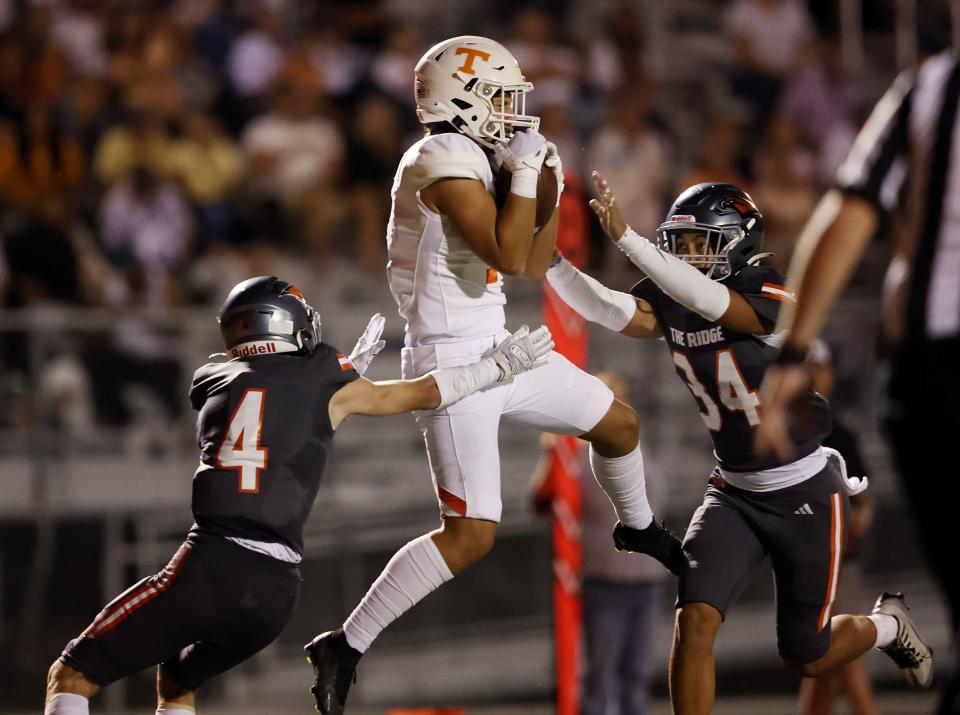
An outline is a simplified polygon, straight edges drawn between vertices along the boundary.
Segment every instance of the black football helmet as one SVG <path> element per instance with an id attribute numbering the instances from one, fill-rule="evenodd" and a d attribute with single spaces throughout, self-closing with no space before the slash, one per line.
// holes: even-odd
<path id="1" fill-rule="evenodd" d="M 240 282 L 232 289 L 220 310 L 218 318 L 224 343 L 228 353 L 232 357 L 279 352 L 311 353 L 321 341 L 321 323 L 319 313 L 308 304 L 300 290 L 275 276 L 259 276 Z"/>
<path id="2" fill-rule="evenodd" d="M 761 253 L 764 230 L 764 220 L 753 199 L 744 191 L 732 184 L 709 182 L 690 186 L 676 199 L 668 212 L 666 220 L 657 229 L 657 242 L 661 249 L 697 266 L 709 277 L 715 280 L 722 280 L 736 273 L 746 265 L 753 264 L 771 253 Z M 706 238 L 701 254 L 678 250 L 678 236 L 692 233 L 704 233 Z"/>

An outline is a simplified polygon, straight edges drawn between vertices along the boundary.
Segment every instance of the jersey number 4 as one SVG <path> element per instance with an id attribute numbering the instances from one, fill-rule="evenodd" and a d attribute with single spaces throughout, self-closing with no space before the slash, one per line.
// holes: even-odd
<path id="1" fill-rule="evenodd" d="M 755 390 L 751 391 L 747 386 L 731 350 L 725 349 L 717 352 L 716 367 L 717 394 L 725 407 L 731 412 L 742 411 L 750 427 L 756 427 L 760 422 L 759 410 L 760 400 Z M 678 352 L 673 352 L 674 362 L 693 395 L 703 404 L 705 411 L 701 411 L 701 415 L 708 429 L 712 431 L 720 431 L 722 424 L 722 416 L 716 403 L 699 380 L 686 356 Z"/>
<path id="2" fill-rule="evenodd" d="M 236 469 L 238 473 L 238 491 L 242 493 L 258 493 L 260 470 L 267 468 L 268 449 L 260 445 L 266 390 L 249 387 L 243 394 L 230 419 L 226 434 L 216 456 L 219 467 L 223 469 Z"/>

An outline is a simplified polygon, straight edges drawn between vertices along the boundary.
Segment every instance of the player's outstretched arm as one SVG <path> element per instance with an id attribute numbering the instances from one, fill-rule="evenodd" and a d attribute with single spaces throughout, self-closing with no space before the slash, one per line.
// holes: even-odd
<path id="1" fill-rule="evenodd" d="M 624 254 L 668 295 L 681 304 L 707 319 L 739 333 L 752 334 L 765 334 L 770 332 L 750 305 L 740 294 L 709 278 L 693 266 L 662 250 L 645 238 L 635 233 L 623 219 L 612 190 L 602 175 L 592 172 L 599 198 L 590 200 L 589 204 L 599 218 L 602 228 Z"/>
<path id="2" fill-rule="evenodd" d="M 342 421 L 352 414 L 383 416 L 413 411 L 442 408 L 482 389 L 543 365 L 553 347 L 553 340 L 547 328 L 542 326 L 531 333 L 527 326 L 523 326 L 473 364 L 437 369 L 417 379 L 374 382 L 363 378 L 350 382 L 334 394 L 329 403 L 329 415 L 332 427 L 336 429 Z"/>
<path id="3" fill-rule="evenodd" d="M 420 191 L 421 201 L 429 208 L 450 220 L 464 240 L 479 258 L 502 274 L 515 275 L 524 270 L 533 242 L 536 213 L 536 192 L 540 169 L 547 152 L 546 141 L 539 133 L 517 132 L 501 156 L 505 166 L 512 169 L 511 189 L 502 208 L 498 211 L 493 197 L 477 179 L 448 178 L 439 180 Z"/>
<path id="4" fill-rule="evenodd" d="M 613 291 L 592 277 L 580 271 L 557 252 L 546 274 L 546 278 L 553 289 L 565 302 L 585 319 L 615 332 L 620 332 L 631 337 L 644 338 L 658 337 L 661 333 L 654 313 L 648 302 L 623 292 Z"/>

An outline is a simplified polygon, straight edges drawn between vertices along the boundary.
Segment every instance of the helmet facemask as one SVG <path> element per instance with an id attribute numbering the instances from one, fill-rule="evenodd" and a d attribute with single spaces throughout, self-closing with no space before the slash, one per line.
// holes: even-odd
<path id="1" fill-rule="evenodd" d="M 303 304 L 310 327 L 302 330 L 296 335 L 296 339 L 300 346 L 300 348 L 306 352 L 312 352 L 321 341 L 321 320 L 319 312 L 312 307 L 306 300 L 302 292 L 294 286 L 290 285 L 281 292 L 281 295 L 290 295 L 296 298 Z"/>
<path id="2" fill-rule="evenodd" d="M 477 80 L 471 90 L 489 110 L 488 118 L 477 129 L 479 136 L 473 137 L 490 149 L 497 143 L 507 143 L 518 129 L 529 129 L 535 132 L 539 129 L 540 118 L 526 114 L 526 94 L 534 89 L 530 82 L 516 85 L 507 85 L 491 80 Z"/>
<path id="3" fill-rule="evenodd" d="M 723 280 L 730 276 L 731 270 L 729 255 L 730 249 L 744 238 L 743 228 L 735 225 L 726 225 L 718 226 L 690 221 L 669 220 L 657 229 L 657 240 L 659 248 L 681 260 L 693 265 L 713 280 Z M 696 251 L 689 251 L 689 242 L 696 240 L 700 243 Z"/>

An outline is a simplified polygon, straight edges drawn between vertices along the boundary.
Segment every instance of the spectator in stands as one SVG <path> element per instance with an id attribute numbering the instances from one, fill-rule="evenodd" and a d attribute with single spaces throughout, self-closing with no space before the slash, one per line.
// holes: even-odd
<path id="1" fill-rule="evenodd" d="M 37 203 L 18 217 L 7 216 L 4 236 L 0 249 L 0 262 L 6 266 L 9 273 L 4 297 L 0 299 L 0 304 L 10 308 L 33 308 L 77 305 L 84 302 L 86 289 L 90 287 L 90 278 L 83 275 L 84 263 L 79 255 L 75 233 L 76 229 L 68 202 L 68 195 L 58 191 L 52 191 L 38 198 Z M 32 334 L 19 331 L 0 331 L 0 352 L 4 371 L 12 371 L 38 381 L 41 376 L 31 357 L 31 350 L 39 348 L 39 344 L 31 343 Z M 46 345 L 55 336 L 47 336 Z"/>
<path id="2" fill-rule="evenodd" d="M 193 45 L 205 65 L 218 76 L 225 75 L 231 48 L 231 43 L 235 33 L 235 19 L 229 11 L 226 0 L 207 0 L 203 3 L 192 0 L 186 0 L 180 4 L 180 18 L 192 33 Z"/>
<path id="3" fill-rule="evenodd" d="M 157 116 L 146 112 L 132 112 L 123 120 L 114 125 L 104 133 L 95 151 L 94 158 L 94 174 L 103 185 L 110 186 L 125 179 L 135 167 L 144 166 L 156 174 L 163 176 L 167 174 L 171 139 L 168 129 L 164 122 Z"/>
<path id="4" fill-rule="evenodd" d="M 581 715 L 651 715 L 650 675 L 654 666 L 651 650 L 656 615 L 661 605 L 662 585 L 667 571 L 649 556 L 616 552 L 610 545 L 610 529 L 616 518 L 612 505 L 592 475 L 586 450 L 581 450 L 580 468 L 582 509 L 581 514 L 582 579 L 581 584 L 585 654 L 584 685 L 581 700 Z M 537 466 L 531 481 L 535 509 L 542 514 L 551 514 L 553 497 L 549 481 L 549 460 L 546 455 Z M 658 473 L 647 465 L 647 492 L 652 507 L 662 514 L 666 503 L 666 483 Z M 630 404 L 629 384 L 621 374 L 607 370 L 596 375 L 612 389 L 616 398 Z M 556 437 L 544 434 L 544 445 L 549 446 Z"/>
<path id="5" fill-rule="evenodd" d="M 91 163 L 102 134 L 110 122 L 105 83 L 99 80 L 85 77 L 79 77 L 73 79 L 65 86 L 58 105 L 58 122 L 65 134 L 77 140 L 87 163 Z M 86 190 L 92 188 L 87 185 Z"/>
<path id="6" fill-rule="evenodd" d="M 336 124 L 323 114 L 319 96 L 307 88 L 284 84 L 276 90 L 270 112 L 256 118 L 246 129 L 241 142 L 246 159 L 250 190 L 262 200 L 275 202 L 300 226 L 307 243 L 318 261 L 322 261 L 327 250 L 332 226 L 344 215 L 338 187 L 344 156 L 344 143 Z"/>
<path id="7" fill-rule="evenodd" d="M 71 234 L 72 229 L 67 194 L 59 191 L 52 191 L 43 195 L 34 208 L 19 221 L 8 223 L 4 244 L 6 260 L 11 276 L 8 304 L 14 307 L 23 307 L 54 304 L 79 305 L 82 301 L 83 293 L 81 267 Z"/>
<path id="8" fill-rule="evenodd" d="M 804 3 L 799 0 L 734 0 L 725 14 L 726 33 L 733 47 L 736 66 L 733 79 L 736 92 L 749 101 L 754 111 L 753 122 L 755 126 L 763 126 L 775 105 L 784 82 L 802 67 L 814 37 L 814 26 Z"/>
<path id="9" fill-rule="evenodd" d="M 144 388 L 160 406 L 164 420 L 173 423 L 183 411 L 181 375 L 182 371 L 175 341 L 168 331 L 168 309 L 174 302 L 173 292 L 169 289 L 159 294 L 154 269 L 146 264 L 130 262 L 120 271 L 121 281 L 108 299 L 119 310 L 113 328 L 105 335 L 98 335 L 90 342 L 86 357 L 86 366 L 90 376 L 97 416 L 101 424 L 109 426 L 128 426 L 134 417 L 128 388 L 135 385 Z M 171 440 L 159 438 L 159 442 L 169 448 Z"/>
<path id="10" fill-rule="evenodd" d="M 195 207 L 198 220 L 197 234 L 200 248 L 215 240 L 225 239 L 232 228 L 235 213 L 231 200 L 242 177 L 243 167 L 243 157 L 238 147 L 222 128 L 217 120 L 201 111 L 194 110 L 184 118 L 181 138 L 172 142 L 169 152 L 168 164 L 171 177 L 179 181 L 187 196 Z"/>
<path id="11" fill-rule="evenodd" d="M 647 43 L 645 41 L 640 6 L 636 3 L 622 0 L 613 4 L 603 19 L 606 32 L 597 33 L 591 23 L 579 28 L 589 42 L 587 56 L 589 81 L 607 93 L 624 85 L 638 77 L 647 79 L 650 75 Z"/>
<path id="12" fill-rule="evenodd" d="M 414 66 L 423 54 L 424 46 L 421 36 L 416 27 L 406 23 L 393 26 L 388 34 L 385 46 L 377 53 L 370 67 L 371 78 L 378 89 L 402 105 L 410 108 L 414 107 L 415 99 L 410 89 L 410 68 Z"/>
<path id="13" fill-rule="evenodd" d="M 522 6 L 516 12 L 511 25 L 511 35 L 505 43 L 523 69 L 525 78 L 535 84 L 546 79 L 561 79 L 575 83 L 579 81 L 581 70 L 581 61 L 574 50 L 558 41 L 559 33 L 553 17 L 544 10 L 534 6 Z M 528 99 L 528 110 L 537 100 L 535 91 Z"/>
<path id="14" fill-rule="evenodd" d="M 1 123 L 0 130 L 0 193 L 7 204 L 13 208 L 29 210 L 35 207 L 45 194 L 59 190 L 76 191 L 81 185 L 86 173 L 86 162 L 82 148 L 76 138 L 55 132 L 50 111 L 41 105 L 35 105 L 27 109 L 22 134 L 13 124 Z"/>
<path id="15" fill-rule="evenodd" d="M 143 277 L 137 279 L 138 291 L 141 284 L 144 301 L 151 306 L 167 305 L 172 287 L 174 272 L 181 266 L 187 254 L 191 234 L 192 222 L 189 207 L 177 185 L 161 178 L 147 165 L 138 165 L 131 170 L 129 177 L 114 185 L 105 195 L 100 214 L 100 230 L 104 247 L 111 263 L 121 273 L 135 268 Z"/>
<path id="16" fill-rule="evenodd" d="M 836 672 L 813 679 L 805 678 L 801 684 L 800 701 L 802 715 L 832 715 L 836 698 L 843 696 L 851 713 L 858 715 L 875 715 L 879 712 L 867 670 L 863 659 L 858 659 Z M 860 560 L 862 545 L 872 523 L 874 511 L 872 489 L 868 489 L 851 497 L 851 512 L 836 598 L 833 609 L 833 614 L 860 613 L 869 605 L 869 597 L 865 597 L 862 564 Z M 862 457 L 857 436 L 835 412 L 832 432 L 824 441 L 824 446 L 836 449 L 845 460 L 848 473 L 853 476 L 864 476 L 868 471 Z M 834 361 L 829 347 L 821 340 L 816 340 L 811 346 L 808 357 L 811 373 L 813 389 L 828 398 L 832 394 L 835 381 Z"/>
<path id="17" fill-rule="evenodd" d="M 282 17 L 272 4 L 263 0 L 256 0 L 248 18 L 249 26 L 237 38 L 231 48 L 228 60 L 228 76 L 233 93 L 244 99 L 251 99 L 266 96 L 283 68 L 285 55 L 281 42 L 282 34 Z"/>
<path id="18" fill-rule="evenodd" d="M 609 545 L 610 526 L 615 517 L 611 504 L 588 470 L 582 470 L 582 504 L 581 527 L 583 575 L 582 585 L 586 667 L 581 712 L 585 715 L 647 715 L 651 713 L 650 676 L 654 666 L 652 650 L 654 624 L 660 605 L 662 585 L 666 572 L 660 564 L 647 556 L 615 552 Z M 663 514 L 666 504 L 666 484 L 661 475 L 648 464 L 647 488 L 651 506 Z M 617 399 L 630 403 L 629 385 L 623 376 L 610 370 L 597 374 L 613 391 Z"/>
<path id="19" fill-rule="evenodd" d="M 717 112 L 708 119 L 702 134 L 704 140 L 694 149 L 698 153 L 692 170 L 677 183 L 673 193 L 677 195 L 690 186 L 695 184 L 715 181 L 731 183 L 750 192 L 749 184 L 741 170 L 743 155 L 742 126 L 727 112 Z"/>
<path id="20" fill-rule="evenodd" d="M 324 90 L 330 97 L 341 98 L 351 95 L 363 79 L 370 59 L 369 54 L 366 50 L 348 39 L 336 22 L 327 17 L 323 17 L 308 39 L 310 59 L 320 76 Z"/>
<path id="21" fill-rule="evenodd" d="M 535 91 L 538 96 L 537 112 L 541 119 L 540 132 L 557 146 L 559 155 L 563 157 L 565 172 L 574 174 L 583 178 L 590 168 L 584 165 L 584 152 L 583 143 L 575 125 L 575 117 L 571 109 L 577 102 L 577 88 L 565 79 L 549 79 L 538 84 Z"/>
<path id="22" fill-rule="evenodd" d="M 765 222 L 764 249 L 774 252 L 773 262 L 780 270 L 785 271 L 800 231 L 815 206 L 818 195 L 814 183 L 815 159 L 801 142 L 797 126 L 783 118 L 772 122 L 768 129 L 766 138 L 755 154 L 755 181 L 753 197 L 763 210 Z"/>
<path id="23" fill-rule="evenodd" d="M 106 74 L 107 66 L 104 19 L 96 0 L 63 0 L 53 6 L 52 42 L 62 52 L 70 67 L 72 73 L 87 77 L 101 77 Z"/>
<path id="24" fill-rule="evenodd" d="M 651 121 L 653 94 L 650 87 L 632 83 L 610 94 L 607 106 L 607 124 L 595 135 L 587 151 L 589 169 L 601 172 L 613 186 L 624 187 L 618 197 L 626 221 L 643 235 L 652 235 L 663 219 L 666 208 L 669 204 L 668 197 L 673 185 L 672 164 L 668 159 L 669 149 L 665 137 Z"/>
<path id="25" fill-rule="evenodd" d="M 350 124 L 347 142 L 347 165 L 346 172 L 348 200 L 356 229 L 354 233 L 357 245 L 357 258 L 361 268 L 374 278 L 382 278 L 385 261 L 385 235 L 390 203 L 390 190 L 395 168 L 403 152 L 403 138 L 400 133 L 402 125 L 396 105 L 382 96 L 374 94 L 361 101 Z"/>
<path id="26" fill-rule="evenodd" d="M 838 166 L 847 154 L 857 129 L 856 117 L 862 94 L 857 83 L 843 72 L 840 42 L 835 38 L 822 38 L 817 43 L 817 52 L 802 70 L 791 78 L 784 91 L 779 108 L 779 114 L 796 125 L 817 153 L 817 172 L 821 186 L 826 186 L 832 181 Z"/>

